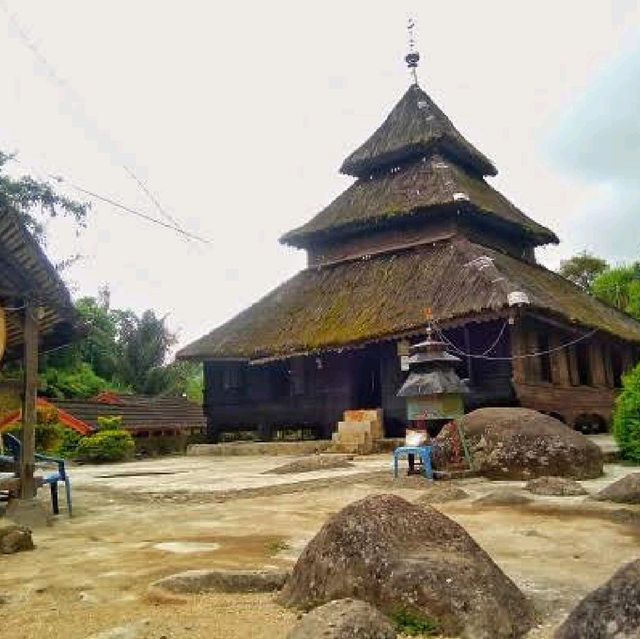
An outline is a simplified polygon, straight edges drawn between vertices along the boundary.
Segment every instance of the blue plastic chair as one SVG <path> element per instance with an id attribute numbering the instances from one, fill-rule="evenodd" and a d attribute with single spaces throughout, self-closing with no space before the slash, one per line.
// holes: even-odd
<path id="1" fill-rule="evenodd" d="M 413 455 L 417 456 L 421 461 L 424 475 L 428 480 L 433 480 L 433 471 L 431 458 L 432 452 L 432 446 L 403 446 L 395 449 L 393 454 L 394 472 L 394 477 L 398 477 L 398 471 L 399 459 Z"/>
<path id="2" fill-rule="evenodd" d="M 36 453 L 35 458 L 36 462 L 43 465 L 48 464 L 55 464 L 58 468 L 57 472 L 44 476 L 42 482 L 50 486 L 52 507 L 53 513 L 59 515 L 58 482 L 63 482 L 65 486 L 67 508 L 69 516 L 72 516 L 71 482 L 66 470 L 64 459 L 54 457 Z M 5 446 L 11 454 L 15 463 L 18 464 L 21 456 L 21 441 L 11 434 L 5 433 L 2 437 Z"/>

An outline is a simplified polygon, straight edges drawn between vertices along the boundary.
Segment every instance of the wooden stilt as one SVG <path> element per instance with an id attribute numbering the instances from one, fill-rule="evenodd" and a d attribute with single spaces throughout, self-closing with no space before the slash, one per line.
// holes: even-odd
<path id="1" fill-rule="evenodd" d="M 22 440 L 20 466 L 20 479 L 21 487 L 20 494 L 22 499 L 29 499 L 36 496 L 36 485 L 34 477 L 35 469 L 35 427 L 37 419 L 36 412 L 37 379 L 38 371 L 38 307 L 31 302 L 27 302 L 24 312 L 23 338 L 24 342 L 23 367 L 24 371 L 23 380 L 22 415 Z"/>

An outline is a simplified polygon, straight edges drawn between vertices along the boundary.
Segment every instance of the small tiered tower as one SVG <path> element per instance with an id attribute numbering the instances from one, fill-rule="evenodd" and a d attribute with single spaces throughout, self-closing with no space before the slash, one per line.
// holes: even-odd
<path id="1" fill-rule="evenodd" d="M 427 336 L 425 340 L 411 347 L 412 354 L 408 360 L 410 372 L 406 380 L 398 392 L 398 396 L 406 398 L 408 424 L 411 429 L 428 431 L 432 437 L 448 422 L 462 417 L 464 413 L 463 395 L 467 389 L 455 371 L 455 366 L 461 362 L 459 358 L 447 352 L 445 342 L 433 338 L 431 324 L 427 329 Z"/>

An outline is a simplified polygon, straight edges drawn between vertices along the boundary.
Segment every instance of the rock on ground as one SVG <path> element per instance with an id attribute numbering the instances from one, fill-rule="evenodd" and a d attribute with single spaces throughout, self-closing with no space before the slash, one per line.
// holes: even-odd
<path id="1" fill-rule="evenodd" d="M 13 523 L 14 522 L 8 521 L 0 521 L 0 554 L 10 554 L 27 550 L 33 550 L 34 546 L 30 529 Z"/>
<path id="2" fill-rule="evenodd" d="M 611 484 L 600 491 L 594 496 L 594 499 L 611 501 L 621 503 L 640 504 L 640 472 L 630 474 Z"/>
<path id="3" fill-rule="evenodd" d="M 469 494 L 461 488 L 446 482 L 448 483 L 436 483 L 426 489 L 418 498 L 415 503 L 420 504 L 443 503 L 452 501 L 465 499 L 469 497 Z"/>
<path id="4" fill-rule="evenodd" d="M 532 498 L 527 496 L 516 490 L 508 489 L 500 489 L 491 492 L 475 500 L 474 504 L 489 506 L 510 506 L 527 504 L 533 501 Z"/>
<path id="5" fill-rule="evenodd" d="M 160 588 L 176 593 L 191 593 L 214 592 L 241 593 L 270 592 L 280 590 L 290 573 L 283 571 L 244 570 L 190 570 L 163 578 L 152 583 L 151 587 Z"/>
<path id="6" fill-rule="evenodd" d="M 350 639 L 395 639 L 397 635 L 389 619 L 369 604 L 362 601 L 351 599 L 343 599 L 330 602 L 319 607 L 304 616 L 301 621 L 289 634 L 287 639 Z"/>
<path id="7" fill-rule="evenodd" d="M 588 494 L 588 491 L 577 481 L 561 477 L 546 476 L 531 480 L 525 485 L 525 489 L 534 494 L 554 496 L 579 496 Z"/>
<path id="8" fill-rule="evenodd" d="M 523 408 L 482 408 L 465 415 L 460 421 L 472 454 L 474 468 L 488 478 L 526 480 L 544 476 L 569 477 L 575 479 L 588 479 L 601 476 L 603 468 L 603 456 L 599 447 L 583 435 L 554 418 L 532 410 Z M 446 450 L 449 434 L 444 432 L 436 438 Z"/>
<path id="9" fill-rule="evenodd" d="M 146 626 L 150 623 L 147 619 L 141 621 L 104 630 L 96 634 L 91 635 L 88 639 L 139 639 Z"/>
<path id="10" fill-rule="evenodd" d="M 308 472 L 320 470 L 345 468 L 349 468 L 355 466 L 344 457 L 339 457 L 314 455 L 306 458 L 288 463 L 267 471 L 263 474 L 284 474 Z"/>
<path id="11" fill-rule="evenodd" d="M 283 604 L 308 610 L 333 600 L 350 597 L 367 601 L 383 612 L 392 615 L 402 611 L 424 620 L 435 622 L 445 634 L 477 639 L 511 639 L 523 636 L 533 623 L 533 608 L 516 586 L 466 532 L 462 527 L 432 507 L 415 505 L 395 495 L 374 495 L 349 505 L 330 518 L 303 551 L 280 596 Z"/>
<path id="12" fill-rule="evenodd" d="M 555 639 L 634 639 L 640 636 L 640 558 L 624 566 L 616 572 L 610 580 L 583 598 L 554 635 Z"/>

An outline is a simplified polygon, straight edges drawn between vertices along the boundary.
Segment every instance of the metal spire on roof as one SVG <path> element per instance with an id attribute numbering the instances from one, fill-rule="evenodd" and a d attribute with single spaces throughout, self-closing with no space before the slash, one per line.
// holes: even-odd
<path id="1" fill-rule="evenodd" d="M 409 53 L 405 56 L 405 60 L 410 71 L 414 85 L 418 85 L 417 67 L 420 59 L 420 55 L 418 51 L 416 51 L 416 44 L 414 31 L 415 27 L 415 22 L 413 18 L 409 18 L 408 22 L 409 44 Z"/>

